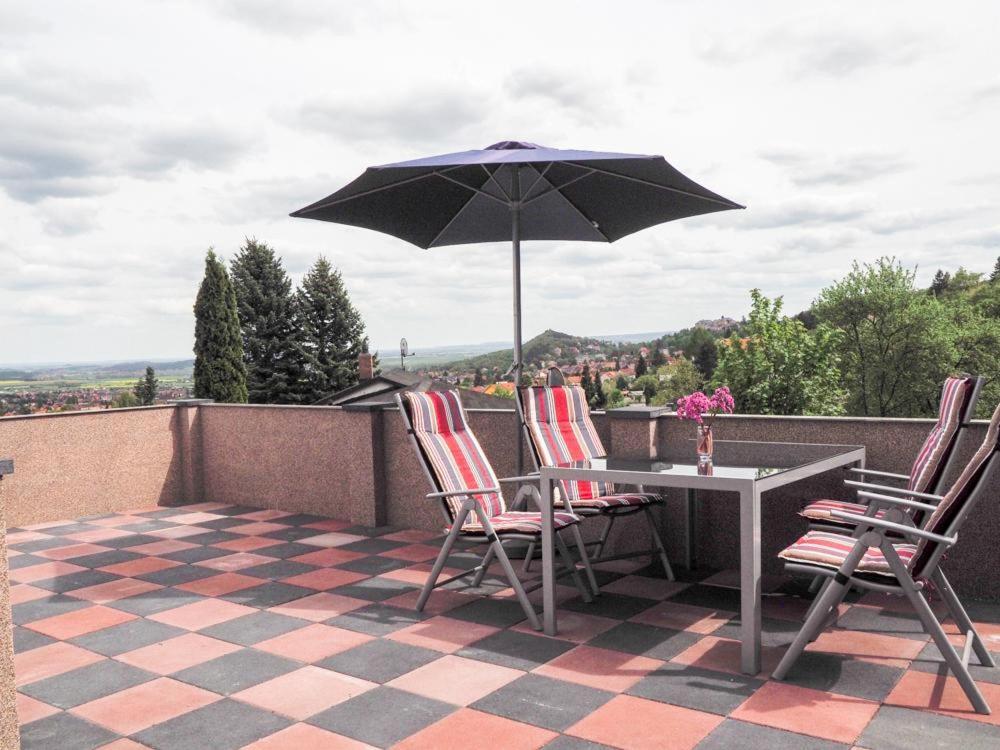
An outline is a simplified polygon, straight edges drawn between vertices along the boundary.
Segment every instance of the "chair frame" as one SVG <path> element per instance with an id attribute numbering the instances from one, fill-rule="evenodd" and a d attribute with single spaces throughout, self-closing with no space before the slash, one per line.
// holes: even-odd
<path id="1" fill-rule="evenodd" d="M 418 598 L 415 609 L 422 612 L 434 589 L 470 575 L 474 576 L 472 583 L 475 588 L 481 584 L 494 558 L 498 561 L 533 629 L 541 630 L 542 626 L 537 614 L 527 595 L 531 591 L 541 586 L 541 581 L 533 582 L 526 587 L 519 579 L 503 545 L 508 541 L 536 541 L 539 535 L 526 533 L 506 533 L 498 535 L 483 508 L 475 499 L 476 495 L 501 493 L 500 487 L 472 488 L 450 491 L 443 490 L 429 463 L 422 447 L 417 439 L 409 411 L 401 395 L 397 393 L 394 397 L 408 435 L 425 475 L 434 491 L 426 494 L 427 499 L 437 501 L 449 531 Z M 480 564 L 442 580 L 438 580 L 459 537 L 475 545 L 489 544 Z M 557 530 L 554 534 L 556 546 L 565 566 L 557 575 L 570 575 L 584 600 L 589 603 L 592 599 L 577 570 L 577 564 L 561 536 Z M 593 577 L 578 523 L 571 526 L 584 568 Z M 470 514 L 475 514 L 484 530 L 481 534 L 461 531 Z M 455 497 L 463 498 L 459 514 L 452 519 L 446 499 Z M 524 485 L 518 490 L 513 503 L 518 503 L 523 495 L 533 493 L 539 498 L 537 488 Z M 521 483 L 527 477 L 513 477 L 497 480 L 501 483 Z M 464 420 L 468 421 L 464 405 L 460 405 Z"/>
<path id="2" fill-rule="evenodd" d="M 910 511 L 933 511 L 935 505 L 887 496 L 878 497 L 878 502 L 894 506 L 884 518 L 874 518 L 875 506 L 870 506 L 868 515 L 832 511 L 834 516 L 854 526 L 857 532 L 855 545 L 838 569 L 787 561 L 784 568 L 789 572 L 823 576 L 827 580 L 806 616 L 804 624 L 772 675 L 774 679 L 783 680 L 808 643 L 817 637 L 852 587 L 906 597 L 913 607 L 924 628 L 940 651 L 947 666 L 954 674 L 976 712 L 990 715 L 990 708 L 968 670 L 971 653 L 975 653 L 980 664 L 985 667 L 996 667 L 994 659 L 958 598 L 940 566 L 944 554 L 956 543 L 960 527 L 981 496 L 1000 460 L 1000 448 L 994 447 L 967 498 L 942 535 L 914 526 Z M 934 582 L 952 617 L 965 636 L 962 656 L 956 652 L 924 596 L 927 580 Z M 910 573 L 892 544 L 900 542 L 900 537 L 910 541 L 923 541 L 935 545 L 922 569 Z M 866 552 L 874 547 L 881 550 L 895 578 L 895 583 L 877 581 L 870 577 L 856 575 L 856 570 Z"/>
<path id="3" fill-rule="evenodd" d="M 563 508 L 584 519 L 602 516 L 606 517 L 606 522 L 600 532 L 597 540 L 585 543 L 588 547 L 595 547 L 590 556 L 590 564 L 649 556 L 659 556 L 668 580 L 673 581 L 675 577 L 653 514 L 651 505 L 633 506 L 609 506 L 602 508 L 574 507 L 571 500 L 564 499 Z M 616 520 L 620 517 L 642 512 L 646 517 L 654 546 L 649 549 L 623 553 L 607 556 L 603 554 L 608 538 Z M 532 433 L 527 424 L 523 402 L 523 394 L 526 390 L 526 386 L 518 386 L 516 390 L 515 405 L 518 419 L 526 442 L 530 447 L 530 452 L 535 470 L 540 472 L 541 456 Z M 523 571 L 527 572 L 534 556 L 534 545 L 530 543 L 524 559 Z M 599 595 L 600 591 L 595 578 L 591 575 L 590 580 L 594 595 Z M 641 485 L 637 487 L 639 493 L 647 494 Z M 563 386 L 547 384 L 546 388 L 554 388 Z"/>

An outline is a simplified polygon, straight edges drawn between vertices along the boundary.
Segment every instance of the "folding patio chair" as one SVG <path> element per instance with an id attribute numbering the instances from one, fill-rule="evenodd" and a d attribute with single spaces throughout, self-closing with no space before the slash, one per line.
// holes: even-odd
<path id="1" fill-rule="evenodd" d="M 539 631 L 542 627 L 526 593 L 540 584 L 526 589 L 518 578 L 503 545 L 512 540 L 541 542 L 541 513 L 508 510 L 500 486 L 501 482 L 523 482 L 524 478 L 499 480 L 469 425 L 457 391 L 410 392 L 395 397 L 411 440 L 433 489 L 426 497 L 439 502 L 448 530 L 446 539 L 418 599 L 416 609 L 421 612 L 434 589 L 467 575 L 474 574 L 473 586 L 480 585 L 494 557 L 499 561 L 532 627 Z M 585 602 L 592 600 L 577 571 L 575 561 L 561 536 L 562 531 L 571 529 L 580 553 L 582 564 L 592 577 L 586 552 L 578 526 L 580 519 L 570 512 L 556 512 L 554 518 L 556 547 L 574 581 Z M 490 544 L 480 565 L 442 581 L 438 579 L 456 542 L 460 537 L 473 543 Z M 524 492 L 538 492 L 536 487 L 522 486 L 517 497 Z"/>
<path id="2" fill-rule="evenodd" d="M 864 481 L 848 480 L 844 483 L 857 490 L 860 502 L 826 499 L 812 501 L 800 510 L 800 515 L 809 520 L 809 529 L 848 533 L 853 530 L 853 526 L 839 522 L 833 511 L 865 514 L 869 509 L 873 493 L 899 494 L 906 497 L 920 498 L 923 494 L 940 492 L 950 469 L 963 433 L 973 419 L 977 403 L 985 378 L 966 375 L 948 378 L 943 385 L 937 421 L 926 438 L 908 474 L 904 474 L 856 468 L 848 470 L 864 478 L 871 477 L 906 483 L 903 487 Z M 922 512 L 916 509 L 913 513 L 915 522 L 920 524 Z M 876 518 L 883 511 L 876 509 Z"/>
<path id="3" fill-rule="evenodd" d="M 967 670 L 972 650 L 984 667 L 996 667 L 992 657 L 940 567 L 943 556 L 956 543 L 959 530 L 983 492 L 998 463 L 1000 448 L 1000 409 L 999 405 L 992 417 L 985 440 L 944 496 L 930 496 L 938 501 L 933 504 L 902 498 L 884 497 L 880 500 L 893 508 L 880 517 L 833 510 L 834 517 L 857 528 L 861 535 L 854 539 L 838 533 L 811 530 L 779 554 L 787 571 L 823 576 L 828 579 L 798 634 L 772 675 L 776 679 L 783 679 L 809 642 L 816 637 L 851 587 L 903 596 L 910 601 L 924 628 L 931 637 L 977 712 L 989 715 L 990 708 Z M 963 652 L 959 657 L 923 595 L 928 583 L 932 582 L 940 593 L 952 617 L 965 636 Z M 913 517 L 905 512 L 920 510 L 928 516 L 923 526 L 913 525 Z"/>
<path id="4" fill-rule="evenodd" d="M 561 480 L 555 488 L 555 507 L 565 507 L 566 498 L 573 513 L 582 517 L 604 517 L 605 523 L 596 542 L 589 543 L 596 547 L 590 563 L 650 555 L 658 555 L 669 580 L 675 580 L 651 507 L 664 504 L 659 495 L 642 492 L 620 493 L 611 483 Z M 580 386 L 550 386 L 518 387 L 517 410 L 530 445 L 535 468 L 584 459 L 603 457 L 607 455 L 591 418 L 584 391 Z M 611 528 L 619 517 L 644 512 L 652 536 L 653 548 L 609 557 L 602 556 Z M 524 562 L 526 571 L 533 556 L 534 547 L 530 546 Z M 595 594 L 599 593 L 596 578 L 589 576 Z"/>

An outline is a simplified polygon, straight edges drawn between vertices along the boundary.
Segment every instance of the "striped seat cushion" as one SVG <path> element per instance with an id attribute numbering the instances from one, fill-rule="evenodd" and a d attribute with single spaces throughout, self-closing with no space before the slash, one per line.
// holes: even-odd
<path id="1" fill-rule="evenodd" d="M 524 418 L 539 465 L 546 466 L 605 456 L 606 452 L 590 416 L 585 394 L 580 386 L 535 386 L 519 389 Z M 557 501 L 568 496 L 571 505 L 615 494 L 614 487 L 611 483 L 561 480 L 556 488 Z"/>
<path id="2" fill-rule="evenodd" d="M 841 534 L 818 531 L 810 531 L 794 543 L 779 553 L 779 557 L 787 561 L 801 564 L 814 565 L 838 570 L 857 542 L 856 539 Z M 868 573 L 896 578 L 880 548 L 869 548 L 857 567 L 855 572 Z M 894 544 L 893 546 L 904 564 L 908 567 L 916 552 L 916 544 Z"/>
<path id="3" fill-rule="evenodd" d="M 616 508 L 633 508 L 662 503 L 662 499 L 656 495 L 645 493 L 625 493 L 571 501 L 571 508 L 576 509 L 587 509 L 612 510 Z M 559 508 L 563 506 L 562 499 L 555 502 Z"/>
<path id="4" fill-rule="evenodd" d="M 865 515 L 867 511 L 867 505 L 860 503 L 829 499 L 820 499 L 812 502 L 800 511 L 800 515 L 810 520 L 853 527 L 854 525 L 831 516 L 832 511 L 837 511 Z M 885 515 L 885 511 L 880 510 L 876 512 L 876 517 L 880 518 Z"/>
<path id="5" fill-rule="evenodd" d="M 489 519 L 497 535 L 514 534 L 541 535 L 541 514 L 537 512 L 506 511 Z M 553 518 L 554 529 L 560 530 L 579 522 L 579 518 L 569 512 L 555 512 Z M 465 523 L 462 528 L 462 534 L 481 534 L 485 532 L 477 517 L 474 521 Z"/>
<path id="6" fill-rule="evenodd" d="M 469 427 L 457 391 L 425 392 L 410 391 L 403 394 L 412 425 L 413 432 L 440 491 L 498 487 L 499 483 L 493 469 L 474 434 Z M 503 495 L 499 492 L 475 495 L 476 500 L 490 518 L 506 512 Z M 453 497 L 445 500 L 451 519 L 457 517 L 465 497 Z M 462 527 L 474 527 L 479 523 L 474 514 L 470 514 Z"/>

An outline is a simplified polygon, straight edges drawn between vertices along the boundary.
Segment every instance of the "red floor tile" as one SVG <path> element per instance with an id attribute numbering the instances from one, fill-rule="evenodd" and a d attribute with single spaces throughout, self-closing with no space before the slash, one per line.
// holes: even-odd
<path id="1" fill-rule="evenodd" d="M 114 658 L 127 664 L 159 674 L 170 674 L 206 661 L 240 650 L 240 646 L 195 633 L 188 633 L 165 641 L 140 648 L 120 655 Z"/>
<path id="2" fill-rule="evenodd" d="M 94 529 L 67 535 L 66 539 L 80 542 L 97 543 L 108 540 L 132 535 L 135 533 L 115 528 L 96 528 Z"/>
<path id="3" fill-rule="evenodd" d="M 283 579 L 283 583 L 319 590 L 326 590 L 350 584 L 368 578 L 368 575 L 356 572 L 331 568 L 322 568 Z"/>
<path id="4" fill-rule="evenodd" d="M 285 604 L 270 608 L 269 611 L 316 622 L 323 621 L 371 604 L 369 601 L 324 592 L 301 598 Z"/>
<path id="5" fill-rule="evenodd" d="M 24 685 L 100 661 L 105 657 L 65 642 L 57 642 L 14 655 L 15 681 L 17 686 Z"/>
<path id="6" fill-rule="evenodd" d="M 538 674 L 599 689 L 621 692 L 625 691 L 663 663 L 659 660 L 591 646 L 581 645 L 534 670 Z"/>
<path id="7" fill-rule="evenodd" d="M 101 746 L 100 750 L 148 750 L 148 747 L 132 740 L 127 738 L 123 738 L 118 740 L 114 741 L 109 744 Z"/>
<path id="8" fill-rule="evenodd" d="M 556 638 L 581 643 L 588 641 L 600 634 L 620 624 L 618 620 L 575 612 L 559 610 L 557 620 L 558 632 Z M 527 621 L 523 621 L 510 629 L 536 635 L 544 635 L 539 631 L 535 631 Z"/>
<path id="9" fill-rule="evenodd" d="M 21 693 L 16 693 L 16 708 L 19 724 L 24 725 L 53 714 L 59 713 L 60 709 L 30 697 Z"/>
<path id="10" fill-rule="evenodd" d="M 30 583 L 86 570 L 84 567 L 61 561 L 54 561 L 30 566 L 9 571 L 10 580 L 19 583 Z"/>
<path id="11" fill-rule="evenodd" d="M 288 528 L 287 526 L 279 523 L 265 522 L 255 522 L 244 525 L 230 527 L 227 531 L 249 536 L 260 536 L 277 531 L 281 531 Z"/>
<path id="12" fill-rule="evenodd" d="M 220 599 L 207 599 L 188 604 L 149 616 L 148 619 L 194 631 L 203 629 L 241 616 L 256 613 L 258 609 Z"/>
<path id="13" fill-rule="evenodd" d="M 732 718 L 844 743 L 851 744 L 857 739 L 879 708 L 876 702 L 771 681 L 766 683 L 729 715 Z"/>
<path id="14" fill-rule="evenodd" d="M 501 747 L 505 750 L 535 750 L 542 747 L 557 736 L 554 732 L 505 718 L 464 708 L 413 735 L 394 746 L 394 750 L 494 750 Z"/>
<path id="15" fill-rule="evenodd" d="M 289 559 L 294 561 L 317 566 L 330 567 L 368 556 L 363 553 L 349 551 L 336 548 L 323 548 L 318 549 L 314 552 L 309 552 Z"/>
<path id="16" fill-rule="evenodd" d="M 202 707 L 221 699 L 217 694 L 167 678 L 162 677 L 150 682 L 127 689 L 71 709 L 71 713 L 120 734 L 131 734 Z"/>
<path id="17" fill-rule="evenodd" d="M 226 516 L 207 512 L 192 512 L 188 513 L 183 513 L 175 516 L 171 516 L 166 520 L 174 524 L 191 525 L 195 525 L 206 522 L 226 518 Z"/>
<path id="18" fill-rule="evenodd" d="M 665 601 L 633 617 L 630 621 L 678 630 L 685 630 L 700 634 L 710 634 L 730 620 L 732 614 L 710 609 Z"/>
<path id="19" fill-rule="evenodd" d="M 422 587 L 426 582 L 429 576 L 430 570 L 430 565 L 426 564 L 422 564 L 415 566 L 411 566 L 386 572 L 381 575 L 381 577 L 399 581 Z M 461 572 L 457 569 L 444 568 L 441 573 L 441 580 Z M 436 590 L 432 597 L 438 592 Z"/>
<path id="20" fill-rule="evenodd" d="M 21 544 L 33 541 L 52 538 L 52 535 L 45 534 L 37 531 L 32 531 L 28 531 L 12 532 L 7 535 L 6 540 L 8 545 L 12 545 Z"/>
<path id="21" fill-rule="evenodd" d="M 457 607 L 468 603 L 473 600 L 470 595 L 446 589 L 438 589 L 432 593 L 423 610 L 428 615 L 439 615 Z M 420 594 L 419 590 L 412 590 L 384 601 L 386 605 L 415 610 L 416 604 Z"/>
<path id="22" fill-rule="evenodd" d="M 98 605 L 87 607 L 29 623 L 26 627 L 54 638 L 61 640 L 66 640 L 138 618 L 136 615 L 115 609 Z"/>
<path id="23" fill-rule="evenodd" d="M 619 695 L 567 730 L 567 734 L 625 750 L 688 750 L 694 747 L 723 721 L 723 717 L 689 709 L 625 695 Z"/>
<path id="24" fill-rule="evenodd" d="M 88 521 L 88 524 L 111 528 L 121 526 L 146 522 L 148 519 L 144 517 L 125 514 L 110 516 L 105 518 Z"/>
<path id="25" fill-rule="evenodd" d="M 415 543 L 423 543 L 440 536 L 442 534 L 429 531 L 414 529 L 407 529 L 385 535 L 382 538 L 386 540 L 393 541 Z"/>
<path id="26" fill-rule="evenodd" d="M 194 564 L 204 567 L 226 572 L 231 572 L 258 565 L 274 562 L 275 558 L 248 552 L 242 552 L 202 561 Z"/>
<path id="27" fill-rule="evenodd" d="M 122 578 L 102 584 L 81 588 L 66 593 L 73 597 L 90 601 L 96 604 L 103 604 L 164 587 L 157 584 L 132 578 Z"/>
<path id="28" fill-rule="evenodd" d="M 182 564 L 176 561 L 155 557 L 146 557 L 143 558 L 106 566 L 99 568 L 99 570 L 117 575 L 133 577 L 143 575 L 178 566 Z"/>
<path id="29" fill-rule="evenodd" d="M 247 521 L 269 521 L 293 515 L 288 512 L 274 509 L 263 509 L 243 514 L 237 517 Z"/>
<path id="30" fill-rule="evenodd" d="M 677 593 L 691 585 L 681 582 L 633 575 L 624 577 L 601 587 L 602 592 L 621 594 L 655 600 L 662 600 Z"/>
<path id="31" fill-rule="evenodd" d="M 34 555 L 53 560 L 64 560 L 75 557 L 102 552 L 108 551 L 112 548 L 90 543 L 76 543 L 67 546 L 43 550 L 33 553 Z"/>
<path id="32" fill-rule="evenodd" d="M 926 645 L 925 641 L 867 632 L 830 629 L 821 633 L 817 639 L 807 647 L 808 651 L 842 654 L 866 661 L 904 668 L 915 658 Z"/>
<path id="33" fill-rule="evenodd" d="M 307 724 L 299 723 L 286 728 L 278 732 L 244 747 L 243 750 L 376 750 L 371 746 L 357 741 Z"/>
<path id="34" fill-rule="evenodd" d="M 523 671 L 451 655 L 447 655 L 388 682 L 389 686 L 458 706 L 466 706 L 524 675 Z"/>
<path id="35" fill-rule="evenodd" d="M 331 532 L 301 539 L 301 543 L 324 548 L 340 546 L 360 541 L 365 541 L 367 537 L 357 535 L 335 532 Z"/>
<path id="36" fill-rule="evenodd" d="M 254 648 L 307 663 L 312 663 L 332 655 L 373 640 L 371 636 L 340 628 L 316 623 L 288 633 L 257 643 Z"/>
<path id="37" fill-rule="evenodd" d="M 211 546 L 236 552 L 249 552 L 277 545 L 283 543 L 279 540 L 256 536 L 248 536 L 217 543 Z"/>
<path id="38" fill-rule="evenodd" d="M 11 585 L 10 604 L 14 605 L 52 596 L 52 592 L 26 584 Z"/>
<path id="39" fill-rule="evenodd" d="M 712 636 L 705 636 L 696 643 L 670 660 L 671 662 L 735 674 L 742 674 L 741 663 L 741 643 L 735 640 L 719 638 Z M 761 650 L 761 672 L 756 676 L 762 679 L 768 677 L 779 662 L 785 651 L 784 648 L 769 647 L 763 646 Z"/>
<path id="40" fill-rule="evenodd" d="M 348 522 L 331 519 L 310 523 L 304 527 L 321 531 L 332 532 L 339 531 L 352 525 Z"/>
<path id="41" fill-rule="evenodd" d="M 300 669 L 267 681 L 234 694 L 233 698 L 294 719 L 302 720 L 376 687 L 374 683 L 313 666 L 306 666 Z"/>
<path id="42" fill-rule="evenodd" d="M 422 562 L 435 559 L 440 552 L 439 548 L 421 544 L 412 544 L 407 546 L 391 550 L 381 553 L 382 556 L 390 558 L 416 562 Z"/>
<path id="43" fill-rule="evenodd" d="M 198 545 L 176 539 L 165 539 L 162 541 L 149 543 L 128 548 L 127 551 L 147 555 L 166 555 L 171 553 L 193 548 Z"/>
<path id="44" fill-rule="evenodd" d="M 958 718 L 973 720 L 1000 726 L 1000 685 L 981 682 L 977 684 L 983 696 L 994 712 L 990 715 L 983 715 L 975 712 L 958 682 L 949 672 L 947 676 L 908 670 L 885 700 L 886 704 L 896 705 L 919 710 L 928 710 Z"/>
<path id="45" fill-rule="evenodd" d="M 212 528 L 186 525 L 177 525 L 179 526 L 168 527 L 163 529 L 146 532 L 146 535 L 170 539 L 178 539 L 199 534 L 211 532 Z"/>
<path id="46" fill-rule="evenodd" d="M 447 653 L 452 653 L 475 641 L 497 632 L 499 628 L 452 619 L 441 615 L 407 627 L 389 635 L 388 638 L 412 645 L 428 648 Z"/>
<path id="47" fill-rule="evenodd" d="M 182 584 L 178 584 L 175 588 L 211 597 L 216 597 L 262 584 L 265 580 L 237 573 L 222 573 L 218 575 Z"/>

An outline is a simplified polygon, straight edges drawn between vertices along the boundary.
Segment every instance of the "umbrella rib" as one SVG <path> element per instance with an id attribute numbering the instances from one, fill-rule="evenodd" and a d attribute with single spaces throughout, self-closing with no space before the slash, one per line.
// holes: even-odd
<path id="1" fill-rule="evenodd" d="M 291 216 L 301 216 L 303 211 L 313 212 L 322 209 L 331 207 L 335 205 L 408 184 L 436 175 L 440 176 L 444 176 L 442 172 L 435 170 L 430 172 L 425 173 L 411 177 L 392 183 L 355 194 L 313 206 L 294 212 Z M 455 165 L 457 166 L 448 167 L 445 171 L 452 171 L 466 165 Z M 457 185 L 463 183 L 453 180 Z"/>
<path id="2" fill-rule="evenodd" d="M 427 248 L 433 247 L 437 241 L 450 227 L 460 216 L 473 200 L 477 197 L 477 193 L 473 193 L 463 205 L 449 220 L 445 225 L 432 239 L 427 245 Z"/>
<path id="3" fill-rule="evenodd" d="M 530 195 L 535 186 L 543 179 L 551 167 L 554 162 L 548 162 L 543 170 L 538 171 L 536 167 L 537 176 L 524 194 L 526 196 Z M 522 201 L 523 206 L 524 201 Z"/>
<path id="4" fill-rule="evenodd" d="M 571 162 L 559 162 L 564 164 L 588 168 L 598 173 L 607 175 L 629 181 L 665 190 L 679 194 L 723 205 L 729 208 L 744 208 L 746 207 L 723 198 L 714 198 L 678 188 L 663 185 L 644 179 L 621 174 L 611 171 L 588 165 L 578 164 Z"/>
<path id="5" fill-rule="evenodd" d="M 436 171 L 430 174 L 436 175 L 446 180 L 466 189 L 495 201 L 505 206 L 509 206 L 509 202 L 495 196 L 481 189 L 470 186 L 443 173 Z"/>
<path id="6" fill-rule="evenodd" d="M 559 192 L 564 188 L 595 173 L 598 170 L 590 169 L 591 170 L 575 177 L 559 186 L 551 185 L 550 188 L 523 202 L 522 205 L 527 205 L 554 192 Z M 580 166 L 578 165 L 570 165 L 573 166 Z"/>
<path id="7" fill-rule="evenodd" d="M 511 196 L 505 191 L 500 183 L 496 179 L 493 173 L 492 174 L 484 164 L 479 164 L 483 170 L 487 175 L 490 181 L 492 181 L 503 196 L 507 198 L 508 202 L 511 200 Z"/>
<path id="8" fill-rule="evenodd" d="M 595 231 L 608 242 L 612 242 L 611 238 L 609 237 L 603 232 L 598 224 L 584 214 L 582 210 L 557 188 L 556 191 L 566 202 L 569 206 L 579 214 L 588 224 Z"/>

